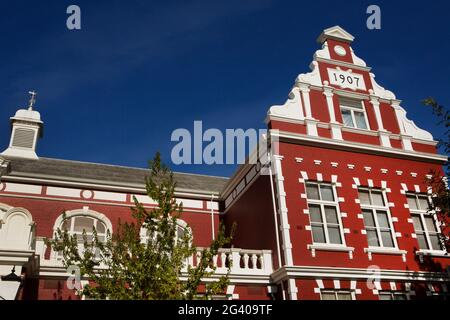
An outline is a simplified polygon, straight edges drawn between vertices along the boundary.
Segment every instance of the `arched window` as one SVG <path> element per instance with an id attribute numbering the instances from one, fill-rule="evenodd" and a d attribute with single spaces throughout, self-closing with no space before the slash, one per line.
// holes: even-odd
<path id="1" fill-rule="evenodd" d="M 54 227 L 54 233 L 56 234 L 57 230 L 67 231 L 71 235 L 76 235 L 79 243 L 79 250 L 83 251 L 83 232 L 85 232 L 89 242 L 93 240 L 93 228 L 95 228 L 99 242 L 105 242 L 107 237 L 108 232 L 112 234 L 112 225 L 109 219 L 104 215 L 95 211 L 90 210 L 87 208 L 79 210 L 74 210 L 65 212 L 66 220 L 62 214 L 56 221 Z M 53 257 L 57 259 L 62 259 L 62 254 L 58 252 L 53 252 Z"/>
<path id="2" fill-rule="evenodd" d="M 188 232 L 192 234 L 192 231 L 186 222 L 180 219 L 177 219 L 177 222 L 175 236 L 175 240 L 177 240 L 183 237 L 184 236 L 186 232 Z M 150 236 L 148 231 L 146 228 L 142 227 L 140 231 L 140 234 L 142 243 L 147 243 L 148 241 Z"/>
<path id="3" fill-rule="evenodd" d="M 20 250 L 31 250 L 34 244 L 34 224 L 32 216 L 30 212 L 23 208 L 16 208 L 1 204 L 0 205 L 0 247 L 9 249 Z"/>

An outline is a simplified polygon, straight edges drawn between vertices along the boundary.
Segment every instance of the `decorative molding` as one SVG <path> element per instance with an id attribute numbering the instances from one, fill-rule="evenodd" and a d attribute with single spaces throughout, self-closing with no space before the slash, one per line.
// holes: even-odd
<path id="1" fill-rule="evenodd" d="M 320 58 L 329 60 L 331 59 L 329 50 L 327 41 L 326 43 L 325 41 L 322 45 L 321 49 L 317 50 L 315 53 L 313 58 L 315 62 L 318 58 Z"/>
<path id="2" fill-rule="evenodd" d="M 400 101 L 392 101 L 392 106 L 394 109 L 397 116 L 398 123 L 402 134 L 417 139 L 425 140 L 430 141 L 435 141 L 431 133 L 418 127 L 413 121 L 407 118 L 407 113 L 405 109 L 400 106 Z"/>
<path id="3" fill-rule="evenodd" d="M 289 277 L 305 278 L 328 279 L 365 280 L 373 278 L 373 274 L 368 272 L 367 268 L 353 268 L 331 267 L 298 266 L 293 266 L 289 267 L 285 266 L 273 272 L 272 278 L 274 282 L 278 282 Z M 450 276 L 445 272 L 435 272 L 417 271 L 403 270 L 381 269 L 378 274 L 380 281 L 427 281 L 445 283 L 450 281 Z"/>
<path id="4" fill-rule="evenodd" d="M 340 26 L 336 25 L 336 26 L 331 27 L 324 30 L 323 31 L 319 37 L 318 36 L 317 42 L 322 43 L 323 43 L 329 39 L 332 39 L 349 43 L 353 42 L 354 38 L 354 36 L 353 36 L 342 28 Z"/>
<path id="5" fill-rule="evenodd" d="M 351 46 L 350 48 L 351 54 L 352 55 L 353 63 L 358 66 L 365 67 L 367 67 L 367 65 L 365 61 L 357 56 L 356 55 L 353 50 Z"/>
<path id="6" fill-rule="evenodd" d="M 387 90 L 378 84 L 375 79 L 375 74 L 371 73 L 370 72 L 370 77 L 372 81 L 373 91 L 370 93 L 382 99 L 389 100 L 395 100 L 396 98 L 395 94 L 392 92 L 388 90 Z"/>
<path id="7" fill-rule="evenodd" d="M 317 61 L 313 61 L 310 65 L 311 72 L 298 75 L 296 81 L 296 86 L 300 86 L 301 83 L 309 85 L 317 86 L 318 87 L 322 87 L 322 82 L 319 69 L 319 65 Z"/>
<path id="8" fill-rule="evenodd" d="M 283 105 L 270 107 L 268 112 L 268 116 L 274 116 L 291 119 L 302 120 L 306 119 L 303 113 L 303 107 L 302 100 L 300 94 L 299 88 L 294 87 L 290 93 L 287 101 Z"/>

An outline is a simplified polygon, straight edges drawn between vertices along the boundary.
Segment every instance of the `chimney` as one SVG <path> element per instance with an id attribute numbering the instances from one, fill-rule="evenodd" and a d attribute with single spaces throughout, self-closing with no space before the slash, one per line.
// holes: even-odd
<path id="1" fill-rule="evenodd" d="M 28 109 L 21 109 L 16 112 L 15 116 L 10 118 L 12 127 L 9 147 L 4 152 L 0 154 L 1 156 L 18 158 L 37 159 L 36 148 L 38 138 L 42 137 L 43 122 L 41 120 L 40 113 L 34 110 L 33 107 L 36 100 L 36 93 L 34 91 L 30 92 L 31 97 Z"/>

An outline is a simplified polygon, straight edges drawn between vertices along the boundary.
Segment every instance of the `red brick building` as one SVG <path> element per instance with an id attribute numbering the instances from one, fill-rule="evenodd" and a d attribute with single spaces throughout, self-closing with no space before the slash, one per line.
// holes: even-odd
<path id="1" fill-rule="evenodd" d="M 227 292 L 228 299 L 351 299 L 362 300 L 447 298 L 449 279 L 448 256 L 438 236 L 443 227 L 428 210 L 429 191 L 424 180 L 431 170 L 441 170 L 448 157 L 438 154 L 433 136 L 410 121 L 396 96 L 378 84 L 366 63 L 355 55 L 351 46 L 354 37 L 338 26 L 324 30 L 317 41 L 323 46 L 314 55 L 310 73 L 299 75 L 284 105 L 270 107 L 266 120 L 272 143 L 270 170 L 273 176 L 261 174 L 261 165 L 242 165 L 231 179 L 179 173 L 175 175 L 178 183 L 177 198 L 184 203 L 184 212 L 179 222 L 181 228 L 191 227 L 196 246 L 207 246 L 216 233 L 220 220 L 229 225 L 237 221 L 238 227 L 232 248 L 222 250 L 217 259 L 217 274 L 225 273 L 223 260 L 234 260 Z M 144 179 L 147 172 L 143 169 L 43 158 L 36 154 L 36 144 L 44 126 L 39 113 L 31 108 L 19 110 L 13 118 L 11 140 L 0 161 L 0 273 L 7 276 L 15 266 L 15 273 L 24 275 L 24 285 L 20 289 L 10 281 L 0 281 L 0 296 L 5 299 L 39 299 L 78 299 L 74 292 L 66 287 L 67 274 L 57 254 L 44 246 L 44 238 L 51 238 L 55 230 L 61 226 L 63 211 L 70 219 L 70 231 L 76 233 L 95 225 L 100 235 L 116 229 L 118 220 L 129 220 L 133 194 L 145 205 L 150 207 L 155 204 L 145 196 Z"/>

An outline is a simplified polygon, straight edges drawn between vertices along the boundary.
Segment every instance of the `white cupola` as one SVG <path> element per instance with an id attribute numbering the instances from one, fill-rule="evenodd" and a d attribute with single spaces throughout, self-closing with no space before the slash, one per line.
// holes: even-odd
<path id="1" fill-rule="evenodd" d="M 16 112 L 15 116 L 10 118 L 12 127 L 9 147 L 2 153 L 0 155 L 7 157 L 38 159 L 36 152 L 36 147 L 38 138 L 42 137 L 43 129 L 43 123 L 41 120 L 40 113 L 34 110 L 33 109 L 36 99 L 37 93 L 33 91 L 29 92 L 31 96 L 28 109 L 21 109 Z"/>

